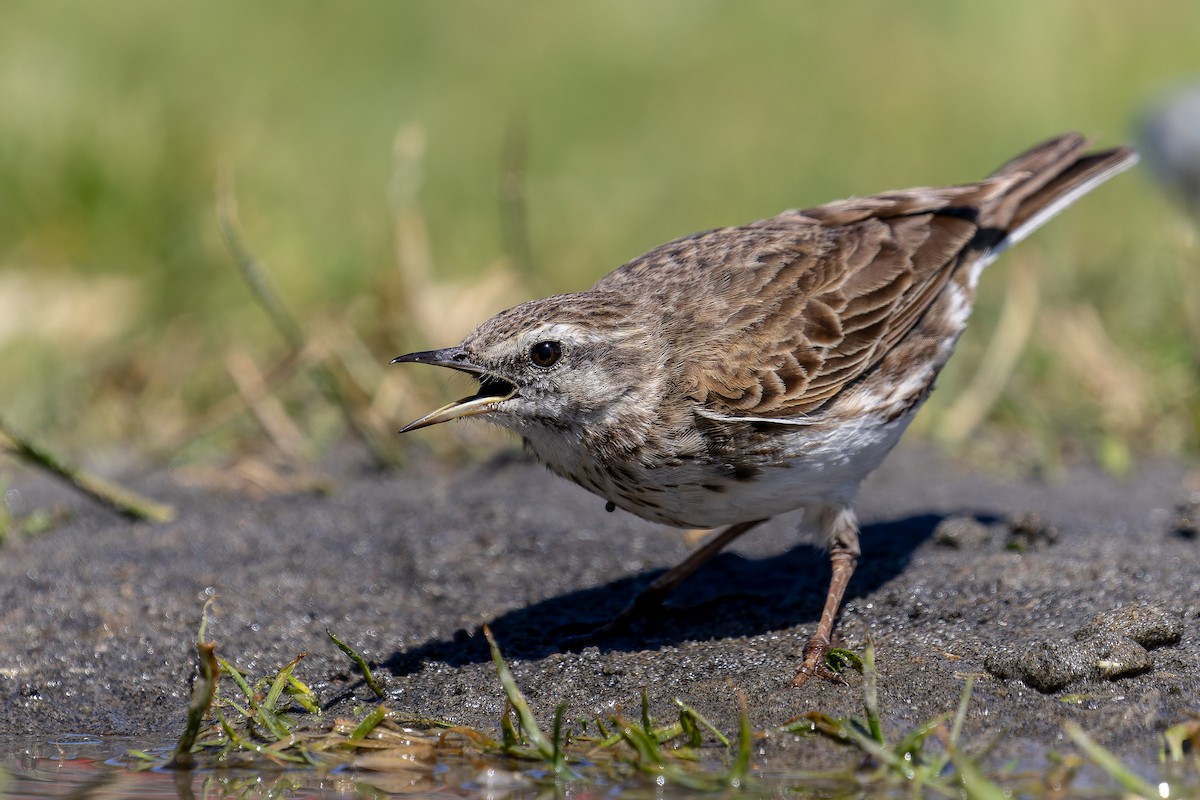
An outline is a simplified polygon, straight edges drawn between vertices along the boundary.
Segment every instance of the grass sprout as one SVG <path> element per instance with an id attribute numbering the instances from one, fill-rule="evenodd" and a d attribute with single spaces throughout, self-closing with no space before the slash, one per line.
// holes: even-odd
<path id="1" fill-rule="evenodd" d="M 383 698 L 385 694 L 382 684 L 377 680 L 365 659 L 347 644 L 326 628 L 326 634 L 334 644 L 354 662 L 363 676 L 365 683 L 377 697 Z"/>

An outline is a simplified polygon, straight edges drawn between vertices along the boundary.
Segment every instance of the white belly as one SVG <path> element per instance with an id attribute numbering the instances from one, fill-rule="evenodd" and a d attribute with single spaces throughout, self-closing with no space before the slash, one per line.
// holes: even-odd
<path id="1" fill-rule="evenodd" d="M 786 428 L 785 458 L 773 464 L 755 463 L 754 474 L 741 479 L 717 472 L 714 466 L 698 460 L 651 468 L 635 463 L 622 464 L 627 475 L 622 478 L 581 456 L 579 449 L 562 447 L 561 435 L 526 435 L 530 447 L 551 470 L 574 481 L 620 507 L 648 520 L 679 527 L 711 528 L 735 523 L 768 518 L 814 504 L 848 505 L 865 477 L 878 466 L 900 438 L 915 413 L 915 408 L 887 423 L 874 414 L 857 415 L 834 427 L 800 426 Z"/>

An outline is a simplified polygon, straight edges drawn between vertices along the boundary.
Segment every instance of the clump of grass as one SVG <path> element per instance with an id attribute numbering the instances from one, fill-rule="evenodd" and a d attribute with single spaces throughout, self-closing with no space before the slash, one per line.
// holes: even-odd
<path id="1" fill-rule="evenodd" d="M 876 767 L 874 780 L 884 782 L 898 778 L 911 785 L 914 793 L 928 790 L 953 794 L 956 782 L 965 785 L 966 778 L 965 769 L 971 772 L 971 781 L 981 790 L 991 784 L 969 759 L 961 757 L 957 752 L 959 736 L 966 716 L 971 687 L 969 678 L 950 728 L 945 727 L 949 715 L 936 717 L 915 728 L 897 741 L 889 742 L 884 734 L 877 689 L 878 673 L 875 666 L 874 644 L 869 640 L 861 658 L 865 716 L 861 718 L 834 718 L 822 712 L 808 712 L 784 726 L 783 731 L 801 734 L 815 734 L 858 749 Z M 928 753 L 925 748 L 926 741 L 935 734 L 945 745 L 940 753 Z M 949 764 L 956 766 L 956 772 L 946 772 Z"/>
<path id="2" fill-rule="evenodd" d="M 696 750 L 703 744 L 703 730 L 710 730 L 721 745 L 729 747 L 729 739 L 696 711 L 678 699 L 679 721 L 667 725 L 657 726 L 650 715 L 648 695 L 642 691 L 640 720 L 634 722 L 618 712 L 605 721 L 595 720 L 600 739 L 585 734 L 570 738 L 564 730 L 565 704 L 558 705 L 555 711 L 553 735 L 549 738 L 540 730 L 489 628 L 485 626 L 484 632 L 507 702 L 501 725 L 505 737 L 500 750 L 506 755 L 542 761 L 561 779 L 581 780 L 584 776 L 574 768 L 575 764 L 603 764 L 618 774 L 631 770 L 650 777 L 660 785 L 667 784 L 703 791 L 750 786 L 754 782 L 749 774 L 752 735 L 744 696 L 741 700 L 738 749 L 732 765 L 726 770 L 710 771 L 699 768 Z M 590 748 L 578 750 L 569 747 L 574 742 L 590 744 Z"/>
<path id="3" fill-rule="evenodd" d="M 1073 755 L 1050 754 L 1050 768 L 1045 774 L 1019 775 L 984 768 L 981 754 L 969 754 L 960 739 L 968 713 L 973 681 L 968 676 L 955 713 L 941 715 L 919 725 L 894 742 L 885 736 L 877 689 L 878 675 L 873 644 L 869 640 L 862 658 L 864 717 L 833 718 L 821 712 L 808 712 L 784 726 L 784 732 L 820 736 L 859 751 L 865 760 L 852 770 L 807 776 L 815 779 L 859 787 L 871 794 L 960 797 L 970 800 L 1005 800 L 1015 796 L 1056 798 L 1068 796 L 1085 760 Z M 1176 783 L 1164 780 L 1154 785 L 1096 742 L 1076 723 L 1066 722 L 1063 729 L 1078 746 L 1086 759 L 1096 766 L 1127 796 L 1149 798 L 1192 797 L 1200 774 L 1200 758 L 1193 757 L 1198 773 L 1188 777 L 1179 772 Z M 1200 744 L 1200 715 L 1171 728 L 1164 735 L 1164 763 L 1177 768 L 1185 762 L 1185 751 Z"/>
<path id="4" fill-rule="evenodd" d="M 1025 775 L 984 767 L 983 753 L 971 753 L 961 741 L 969 710 L 972 682 L 968 677 L 956 709 L 916 726 L 898 738 L 888 737 L 879 698 L 874 646 L 869 642 L 861 656 L 841 652 L 833 662 L 862 668 L 863 716 L 839 718 L 811 711 L 783 726 L 777 733 L 821 736 L 857 751 L 861 759 L 842 770 L 764 776 L 754 769 L 752 744 L 755 738 L 744 694 L 738 693 L 738 732 L 735 742 L 684 701 L 675 699 L 678 718 L 662 724 L 651 717 L 649 695 L 643 690 L 638 714 L 569 721 L 565 702 L 556 706 L 549 730 L 536 719 L 490 629 L 484 630 L 505 702 L 496 736 L 476 728 L 401 713 L 383 702 L 362 709 L 359 719 L 324 720 L 318 697 L 295 673 L 304 659 L 302 654 L 272 674 L 252 680 L 216 653 L 216 644 L 205 641 L 207 604 L 197 643 L 198 667 L 185 727 L 173 752 L 157 756 L 131 751 L 133 767 L 170 766 L 182 771 L 220 771 L 220 790 L 233 792 L 239 777 L 229 766 L 273 773 L 274 791 L 297 790 L 334 771 L 355 791 L 436 791 L 452 785 L 483 784 L 496 791 L 527 789 L 560 792 L 567 786 L 666 786 L 693 793 L 790 788 L 803 794 L 963 797 L 973 800 L 999 800 L 1015 796 L 1064 797 L 1086 762 L 1097 766 L 1116 787 L 1137 797 L 1184 797 L 1197 780 L 1184 767 L 1199 769 L 1200 717 L 1192 717 L 1165 732 L 1162 757 L 1171 777 L 1154 786 L 1093 741 L 1079 726 L 1065 726 L 1084 756 L 1052 754 L 1045 774 Z M 338 637 L 328 635 L 368 679 L 372 672 L 366 660 Z M 232 685 L 237 690 L 227 696 L 220 687 Z"/>
<path id="5" fill-rule="evenodd" d="M 370 771 L 369 785 L 380 775 L 402 772 L 418 784 L 430 781 L 436 763 L 460 772 L 481 759 L 492 760 L 506 781 L 529 785 L 588 783 L 597 780 L 629 782 L 636 776 L 649 776 L 654 782 L 703 791 L 753 785 L 750 763 L 752 733 L 743 698 L 738 746 L 730 767 L 713 768 L 703 763 L 699 753 L 710 736 L 721 748 L 730 748 L 730 740 L 692 707 L 677 699 L 678 720 L 661 726 L 650 717 L 648 696 L 643 691 L 641 715 L 635 723 L 619 713 L 594 721 L 594 734 L 585 721 L 568 725 L 565 704 L 557 706 L 550 733 L 540 727 L 490 632 L 486 631 L 498 677 L 506 701 L 498 739 L 478 729 L 403 714 L 380 702 L 356 720 L 322 721 L 320 700 L 294 673 L 303 660 L 303 653 L 274 673 L 253 680 L 217 652 L 217 644 L 205 640 L 208 607 L 206 603 L 197 643 L 198 664 L 185 726 L 172 753 L 160 756 L 131 751 L 133 767 L 167 766 L 185 770 L 235 766 L 324 772 L 334 768 Z M 383 693 L 364 658 L 330 631 L 329 638 L 355 663 L 374 692 Z M 292 773 L 284 785 L 295 789 L 298 779 Z M 512 764 L 528 763 L 529 769 L 507 769 Z M 225 693 L 221 686 L 234 686 L 237 692 Z"/>

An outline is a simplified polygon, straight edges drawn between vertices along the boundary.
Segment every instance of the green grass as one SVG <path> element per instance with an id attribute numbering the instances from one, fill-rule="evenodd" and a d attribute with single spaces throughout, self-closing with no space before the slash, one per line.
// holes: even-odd
<path id="1" fill-rule="evenodd" d="M 1048 765 L 1030 773 L 1017 764 L 995 766 L 986 747 L 963 741 L 962 732 L 970 711 L 971 683 L 968 678 L 956 709 L 921 723 L 899 737 L 878 700 L 874 645 L 852 659 L 862 676 L 863 716 L 838 718 L 813 710 L 778 728 L 755 733 L 743 695 L 731 689 L 731 701 L 741 704 L 737 737 L 725 735 L 679 698 L 677 721 L 662 723 L 651 718 L 648 692 L 642 692 L 640 713 L 635 719 L 618 710 L 604 718 L 571 720 L 566 703 L 558 704 L 549 730 L 535 718 L 493 635 L 484 629 L 505 703 L 498 739 L 492 731 L 434 720 L 393 708 L 398 699 L 376 698 L 357 707 L 354 718 L 328 719 L 321 698 L 297 676 L 303 656 L 256 680 L 245 675 L 207 638 L 206 604 L 197 643 L 198 664 L 184 730 L 172 752 L 131 751 L 122 763 L 135 770 L 172 767 L 186 784 L 196 770 L 212 788 L 237 793 L 251 775 L 281 791 L 324 785 L 335 774 L 356 792 L 370 796 L 404 784 L 432 792 L 456 789 L 490 774 L 510 787 L 538 793 L 619 789 L 623 794 L 655 791 L 819 797 L 962 797 L 980 800 L 1085 796 L 1192 797 L 1200 774 L 1195 746 L 1200 742 L 1200 723 L 1189 718 L 1165 732 L 1156 783 L 1147 779 L 1098 744 L 1075 722 L 1063 726 L 1079 753 L 1048 753 Z M 756 740 L 819 736 L 844 746 L 843 766 L 823 771 L 765 770 L 755 759 Z M 364 658 L 329 634 L 369 681 L 374 680 Z"/>
<path id="2" fill-rule="evenodd" d="M 335 351 L 373 402 L 374 424 L 389 430 L 445 393 L 442 382 L 383 369 L 397 352 L 452 342 L 503 304 L 533 295 L 581 288 L 632 256 L 675 235 L 845 196 L 910 185 L 975 179 L 1045 135 L 1078 128 L 1108 143 L 1129 140 L 1136 116 L 1163 90 L 1193 75 L 1200 6 L 1187 0 L 1143 4 L 878 2 L 835 4 L 664 2 L 561 3 L 405 2 L 251 4 L 219 0 L 200 9 L 140 0 L 96 4 L 12 0 L 0 28 L 0 358 L 0 410 L 21 427 L 75 453 L 116 443 L 188 458 L 248 449 L 263 435 L 231 380 L 227 360 L 241 350 L 268 375 L 280 404 L 318 452 L 343 433 L 344 417 L 300 368 L 282 369 L 288 349 L 251 298 L 217 229 L 214 192 L 219 170 L 236 178 L 244 241 L 263 264 L 315 350 Z M 1196 452 L 1200 419 L 1196 287 L 1200 255 L 1179 216 L 1142 174 L 1115 180 L 996 265 L 986 279 L 977 316 L 918 427 L 935 434 L 979 367 L 1015 269 L 1035 273 L 1037 310 L 1003 390 L 983 403 L 987 431 L 1027 435 L 1036 461 L 1053 463 L 1068 444 L 1079 443 L 1117 469 L 1139 452 Z M 507 274 L 511 290 L 480 286 L 488 269 Z M 515 181 L 517 199 L 501 203 L 502 173 Z M 1112 356 L 1093 364 L 1080 359 L 1087 346 Z M 428 234 L 429 272 L 421 269 L 421 230 Z"/>

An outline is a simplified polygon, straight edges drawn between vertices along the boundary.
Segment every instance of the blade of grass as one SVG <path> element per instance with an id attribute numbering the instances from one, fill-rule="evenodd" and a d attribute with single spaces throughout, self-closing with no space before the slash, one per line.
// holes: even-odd
<path id="1" fill-rule="evenodd" d="M 192 749 L 204 720 L 211 707 L 220 672 L 215 655 L 215 642 L 196 642 L 198 658 L 197 673 L 192 688 L 191 700 L 189 704 L 185 726 L 174 751 L 171 764 L 176 768 L 189 769 L 194 763 Z"/>
<path id="2" fill-rule="evenodd" d="M 957 776 L 961 782 L 964 795 L 968 800 L 1010 800 L 1012 795 L 986 776 L 972 759 L 965 757 L 954 747 L 948 747 L 949 757 L 957 771 Z"/>
<path id="3" fill-rule="evenodd" d="M 1078 724 L 1072 721 L 1066 721 L 1063 728 L 1074 742 L 1084 751 L 1087 756 L 1127 791 L 1144 798 L 1160 797 L 1157 789 L 1122 763 L 1119 758 L 1093 740 Z"/>
<path id="4" fill-rule="evenodd" d="M 376 696 L 380 698 L 385 697 L 385 692 L 382 685 L 377 681 L 365 659 L 356 651 L 326 628 L 326 633 L 336 646 L 354 662 L 363 676 L 367 685 Z"/>
<path id="5" fill-rule="evenodd" d="M 601 736 L 606 739 L 610 736 L 609 730 L 600 717 L 595 717 L 595 723 Z"/>
<path id="6" fill-rule="evenodd" d="M 502 713 L 501 722 L 502 741 L 505 749 L 511 750 L 517 748 L 521 745 L 521 739 L 519 734 L 513 721 L 513 709 L 511 700 L 506 697 L 504 709 Z"/>
<path id="7" fill-rule="evenodd" d="M 685 738 L 687 747 L 696 748 L 701 746 L 703 742 L 702 734 L 699 726 L 695 719 L 685 711 L 680 712 L 679 722 L 682 733 Z"/>
<path id="8" fill-rule="evenodd" d="M 446 727 L 438 733 L 439 740 L 444 743 L 448 735 L 455 734 L 462 736 L 482 750 L 497 750 L 502 751 L 506 749 L 504 744 L 473 728 L 465 726 L 452 726 Z"/>
<path id="9" fill-rule="evenodd" d="M 752 754 L 752 731 L 749 718 L 747 697 L 744 691 L 739 691 L 737 695 L 739 707 L 739 738 L 737 756 L 726 777 L 726 783 L 733 788 L 740 788 L 747 787 L 751 779 L 749 774 Z"/>
<path id="10" fill-rule="evenodd" d="M 285 690 L 291 699 L 311 714 L 321 714 L 319 702 L 314 691 L 293 674 L 288 676 L 288 681 Z"/>
<path id="11" fill-rule="evenodd" d="M 482 630 L 489 645 L 492 660 L 507 698 L 516 712 L 522 728 L 531 743 L 545 758 L 553 763 L 555 752 L 554 746 L 540 730 L 527 703 L 505 661 L 489 627 L 485 625 Z"/>
<path id="12" fill-rule="evenodd" d="M 276 741 L 287 739 L 292 735 L 288 725 L 275 711 L 264 705 L 260 705 L 251 718 L 259 723 Z"/>
<path id="13" fill-rule="evenodd" d="M 553 746 L 553 754 L 552 763 L 557 766 L 565 763 L 564 743 L 563 736 L 563 719 L 568 705 L 564 700 L 556 706 L 554 719 L 552 740 Z"/>
<path id="14" fill-rule="evenodd" d="M 232 678 L 249 702 L 252 708 L 255 706 L 253 698 L 254 693 L 242 674 L 230 663 L 224 659 L 217 658 L 222 670 Z"/>
<path id="15" fill-rule="evenodd" d="M 166 523 L 175 519 L 175 511 L 172 506 L 154 501 L 133 491 L 67 463 L 42 446 L 13 428 L 6 420 L 0 417 L 0 448 L 11 452 L 18 458 L 37 467 L 66 482 L 103 505 L 129 518 L 158 523 Z"/>
<path id="16" fill-rule="evenodd" d="M 955 714 L 950 732 L 950 736 L 949 740 L 951 744 L 957 745 L 959 741 L 962 729 L 965 722 L 968 707 L 973 689 L 974 675 L 968 675 L 965 682 L 961 698 Z"/>
<path id="17" fill-rule="evenodd" d="M 350 743 L 354 743 L 363 739 L 381 723 L 387 716 L 389 711 L 384 704 L 379 704 L 362 720 L 348 736 Z"/>
<path id="18" fill-rule="evenodd" d="M 660 767 L 664 766 L 664 759 L 657 742 L 639 725 L 635 725 L 620 717 L 614 717 L 612 721 L 622 739 L 633 748 L 637 756 L 638 762 L 642 767 L 649 765 Z"/>
<path id="19" fill-rule="evenodd" d="M 275 711 L 279 699 L 293 671 L 298 664 L 306 655 L 306 653 L 301 653 L 278 672 L 262 705 L 270 710 Z"/>
<path id="20" fill-rule="evenodd" d="M 886 743 L 883 735 L 878 703 L 878 674 L 875 663 L 875 650 L 873 640 L 868 637 L 863 657 L 864 697 L 864 704 L 867 716 L 868 728 L 872 737 L 880 744 Z"/>
<path id="21" fill-rule="evenodd" d="M 218 696 L 217 700 L 222 708 L 231 709 L 238 713 L 244 720 L 252 720 L 254 713 L 251 707 L 243 707 L 235 701 Z"/>
<path id="22" fill-rule="evenodd" d="M 933 718 L 919 725 L 911 731 L 892 748 L 895 753 L 902 758 L 908 756 L 912 758 L 914 763 L 921 750 L 926 739 L 943 725 L 948 715 L 943 714 Z"/>
<path id="23" fill-rule="evenodd" d="M 208 614 L 211 607 L 217 598 L 214 594 L 208 598 L 202 607 L 201 619 L 196 641 L 201 642 L 206 641 L 206 632 L 208 620 Z"/>

